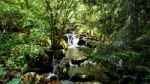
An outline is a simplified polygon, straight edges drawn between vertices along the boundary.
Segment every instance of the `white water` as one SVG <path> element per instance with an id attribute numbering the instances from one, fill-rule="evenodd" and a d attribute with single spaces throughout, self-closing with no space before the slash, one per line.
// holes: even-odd
<path id="1" fill-rule="evenodd" d="M 75 57 L 78 57 L 82 55 L 82 52 L 79 51 L 77 47 L 78 47 L 79 36 L 77 35 L 75 31 L 70 32 L 72 33 L 66 34 L 64 35 L 67 36 L 68 42 L 68 50 L 66 52 L 66 56 L 68 56 L 73 57 L 71 56 Z"/>
<path id="2" fill-rule="evenodd" d="M 68 48 L 74 48 L 78 47 L 79 36 L 76 34 L 75 35 L 75 31 L 74 31 L 70 34 L 65 34 L 66 37 L 67 35 L 68 43 Z"/>

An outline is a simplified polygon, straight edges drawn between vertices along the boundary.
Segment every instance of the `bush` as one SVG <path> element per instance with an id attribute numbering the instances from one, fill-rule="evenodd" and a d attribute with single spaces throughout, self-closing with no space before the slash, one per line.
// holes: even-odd
<path id="1" fill-rule="evenodd" d="M 0 67 L 0 77 L 3 77 L 6 73 L 7 72 L 3 69 L 5 68 Z"/>
<path id="2" fill-rule="evenodd" d="M 30 44 L 31 45 L 23 44 L 21 45 L 16 45 L 16 46 L 12 48 L 11 53 L 11 55 L 9 59 L 7 60 L 6 60 L 5 64 L 6 62 L 6 67 L 9 68 L 15 69 L 19 70 L 23 72 L 26 71 L 27 67 L 28 69 L 28 64 L 32 62 L 34 63 L 41 54 L 45 55 L 44 54 L 44 52 L 42 47 L 38 45 Z"/>
<path id="3" fill-rule="evenodd" d="M 146 78 L 149 76 L 150 76 L 150 69 L 147 67 L 142 65 L 143 60 L 140 59 L 143 58 L 142 55 L 136 52 L 130 51 L 119 51 L 121 52 L 117 51 L 119 52 L 103 53 L 98 53 L 98 52 L 92 55 L 91 57 L 94 61 L 95 60 L 100 63 L 103 68 L 103 72 L 113 80 L 110 82 L 120 83 L 118 82 L 124 83 L 126 80 L 126 83 L 137 82 L 135 83 L 142 82 L 143 82 L 147 80 Z"/>
<path id="4" fill-rule="evenodd" d="M 6 84 L 22 84 L 22 82 L 21 78 L 12 78 L 12 80 L 9 80 L 9 76 L 8 79 L 4 76 L 10 75 L 10 73 L 6 73 L 6 70 L 4 68 L 0 67 L 0 83 L 4 84 L 4 83 L 8 81 L 8 83 Z M 10 78 L 11 78 L 11 77 L 10 76 Z"/>

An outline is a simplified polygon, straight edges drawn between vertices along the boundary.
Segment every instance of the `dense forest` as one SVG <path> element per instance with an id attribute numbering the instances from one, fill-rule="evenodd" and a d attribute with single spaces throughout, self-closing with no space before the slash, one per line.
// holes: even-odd
<path id="1" fill-rule="evenodd" d="M 0 0 L 0 84 L 149 84 L 150 82 L 150 0 Z M 75 56 L 78 52 L 67 54 L 71 50 L 73 51 L 78 50 L 79 52 L 86 53 L 82 56 Z M 74 46 L 71 46 L 76 43 L 78 43 Z"/>

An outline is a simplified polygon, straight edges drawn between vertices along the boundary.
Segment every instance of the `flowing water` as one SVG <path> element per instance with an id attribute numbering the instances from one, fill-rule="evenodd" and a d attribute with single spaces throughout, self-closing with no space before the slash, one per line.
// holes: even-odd
<path id="1" fill-rule="evenodd" d="M 91 50 L 87 48 L 84 46 L 85 47 L 78 46 L 79 36 L 79 34 L 78 36 L 74 30 L 73 32 L 69 34 L 65 34 L 65 36 L 67 36 L 68 41 L 67 39 L 68 43 L 67 41 L 68 45 L 68 50 L 66 52 L 66 57 L 73 57 L 74 58 L 84 56 L 88 54 L 84 52 L 87 51 L 85 50 L 91 51 Z"/>
<path id="2" fill-rule="evenodd" d="M 77 45 L 79 40 L 79 36 L 74 32 L 76 31 L 72 31 L 72 33 L 66 34 L 64 35 L 67 36 L 68 46 L 70 48 L 74 48 L 78 46 L 79 45 Z"/>
<path id="3" fill-rule="evenodd" d="M 90 79 L 88 80 L 86 79 L 86 77 L 89 78 L 95 76 L 93 73 L 92 76 L 91 75 L 89 75 L 89 72 L 90 72 L 90 74 L 91 74 L 91 72 L 92 70 L 95 70 L 95 64 L 93 62 L 94 66 L 93 65 L 92 66 L 88 64 L 92 64 L 92 62 L 90 61 L 90 59 L 86 58 L 86 56 L 90 55 L 90 53 L 92 53 L 92 49 L 89 48 L 85 46 L 80 46 L 78 45 L 78 41 L 79 41 L 79 35 L 76 34 L 76 32 L 74 31 L 71 33 L 70 34 L 65 34 L 66 37 L 66 36 L 68 41 L 67 43 L 68 43 L 68 50 L 66 51 L 66 58 L 71 58 L 71 59 L 69 59 L 69 68 L 68 65 L 65 64 L 65 63 L 68 63 L 68 62 L 63 59 L 63 60 L 61 60 L 61 62 L 58 62 L 59 61 L 53 58 L 53 62 L 52 65 L 53 65 L 53 71 L 45 74 L 44 75 L 45 78 L 43 80 L 45 80 L 48 81 L 48 80 L 51 80 L 51 81 L 49 81 L 50 82 L 50 84 L 53 84 L 51 82 L 53 82 L 53 80 L 56 82 L 59 81 L 59 76 L 60 78 L 63 77 L 63 76 L 66 77 L 66 79 L 63 79 L 61 80 L 61 84 L 101 84 L 93 81 L 91 82 Z M 87 82 L 83 82 L 81 80 L 78 80 L 78 78 L 81 78 L 82 77 L 83 80 L 85 80 L 86 79 L 87 80 Z M 78 77 L 77 79 L 74 79 L 74 77 L 76 77 L 76 74 L 79 74 L 79 76 L 77 76 Z M 78 64 L 75 64 L 78 61 L 79 62 L 79 60 L 80 60 L 80 62 L 81 62 L 79 66 Z M 79 58 L 82 58 L 82 56 L 85 57 L 85 58 L 82 59 L 79 59 Z M 83 62 L 81 62 L 81 60 L 85 59 Z M 54 83 L 54 84 L 60 84 L 60 83 Z M 75 67 L 73 65 L 76 65 L 77 67 Z M 96 71 L 100 71 L 97 69 Z M 39 82 L 39 81 L 35 81 L 35 82 Z M 77 59 L 74 59 L 74 58 L 77 58 Z M 74 60 L 74 62 L 72 60 Z M 85 63 L 83 63 L 84 61 Z M 83 63 L 82 65 L 81 63 Z M 77 83 L 75 81 L 77 81 Z M 90 77 L 87 77 L 90 76 Z M 91 68 L 91 67 L 93 67 Z M 85 72 L 87 72 L 85 73 Z M 97 73 L 96 74 L 97 75 Z M 80 75 L 80 74 L 82 74 Z M 29 75 L 29 76 L 31 76 Z M 70 76 L 68 77 L 68 76 Z M 56 81 L 56 80 L 58 80 Z M 77 59 L 78 59 L 78 60 Z M 75 62 L 76 61 L 76 62 Z M 86 61 L 86 62 L 85 61 Z M 97 68 L 97 67 L 96 67 Z M 35 77 L 35 76 L 34 76 Z M 93 80 L 93 79 L 92 79 Z M 79 82 L 78 81 L 79 81 Z M 41 83 L 40 83 L 41 84 Z M 43 84 L 43 83 L 42 83 Z"/>

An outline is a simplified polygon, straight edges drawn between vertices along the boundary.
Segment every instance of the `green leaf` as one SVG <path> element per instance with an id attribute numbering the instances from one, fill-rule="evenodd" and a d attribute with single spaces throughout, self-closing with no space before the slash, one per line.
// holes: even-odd
<path id="1" fill-rule="evenodd" d="M 6 71 L 4 71 L 4 68 L 0 67 L 0 76 L 7 74 L 6 73 Z"/>
<path id="2" fill-rule="evenodd" d="M 12 80 L 7 83 L 8 84 L 23 84 L 21 82 L 21 78 L 13 78 Z"/>

